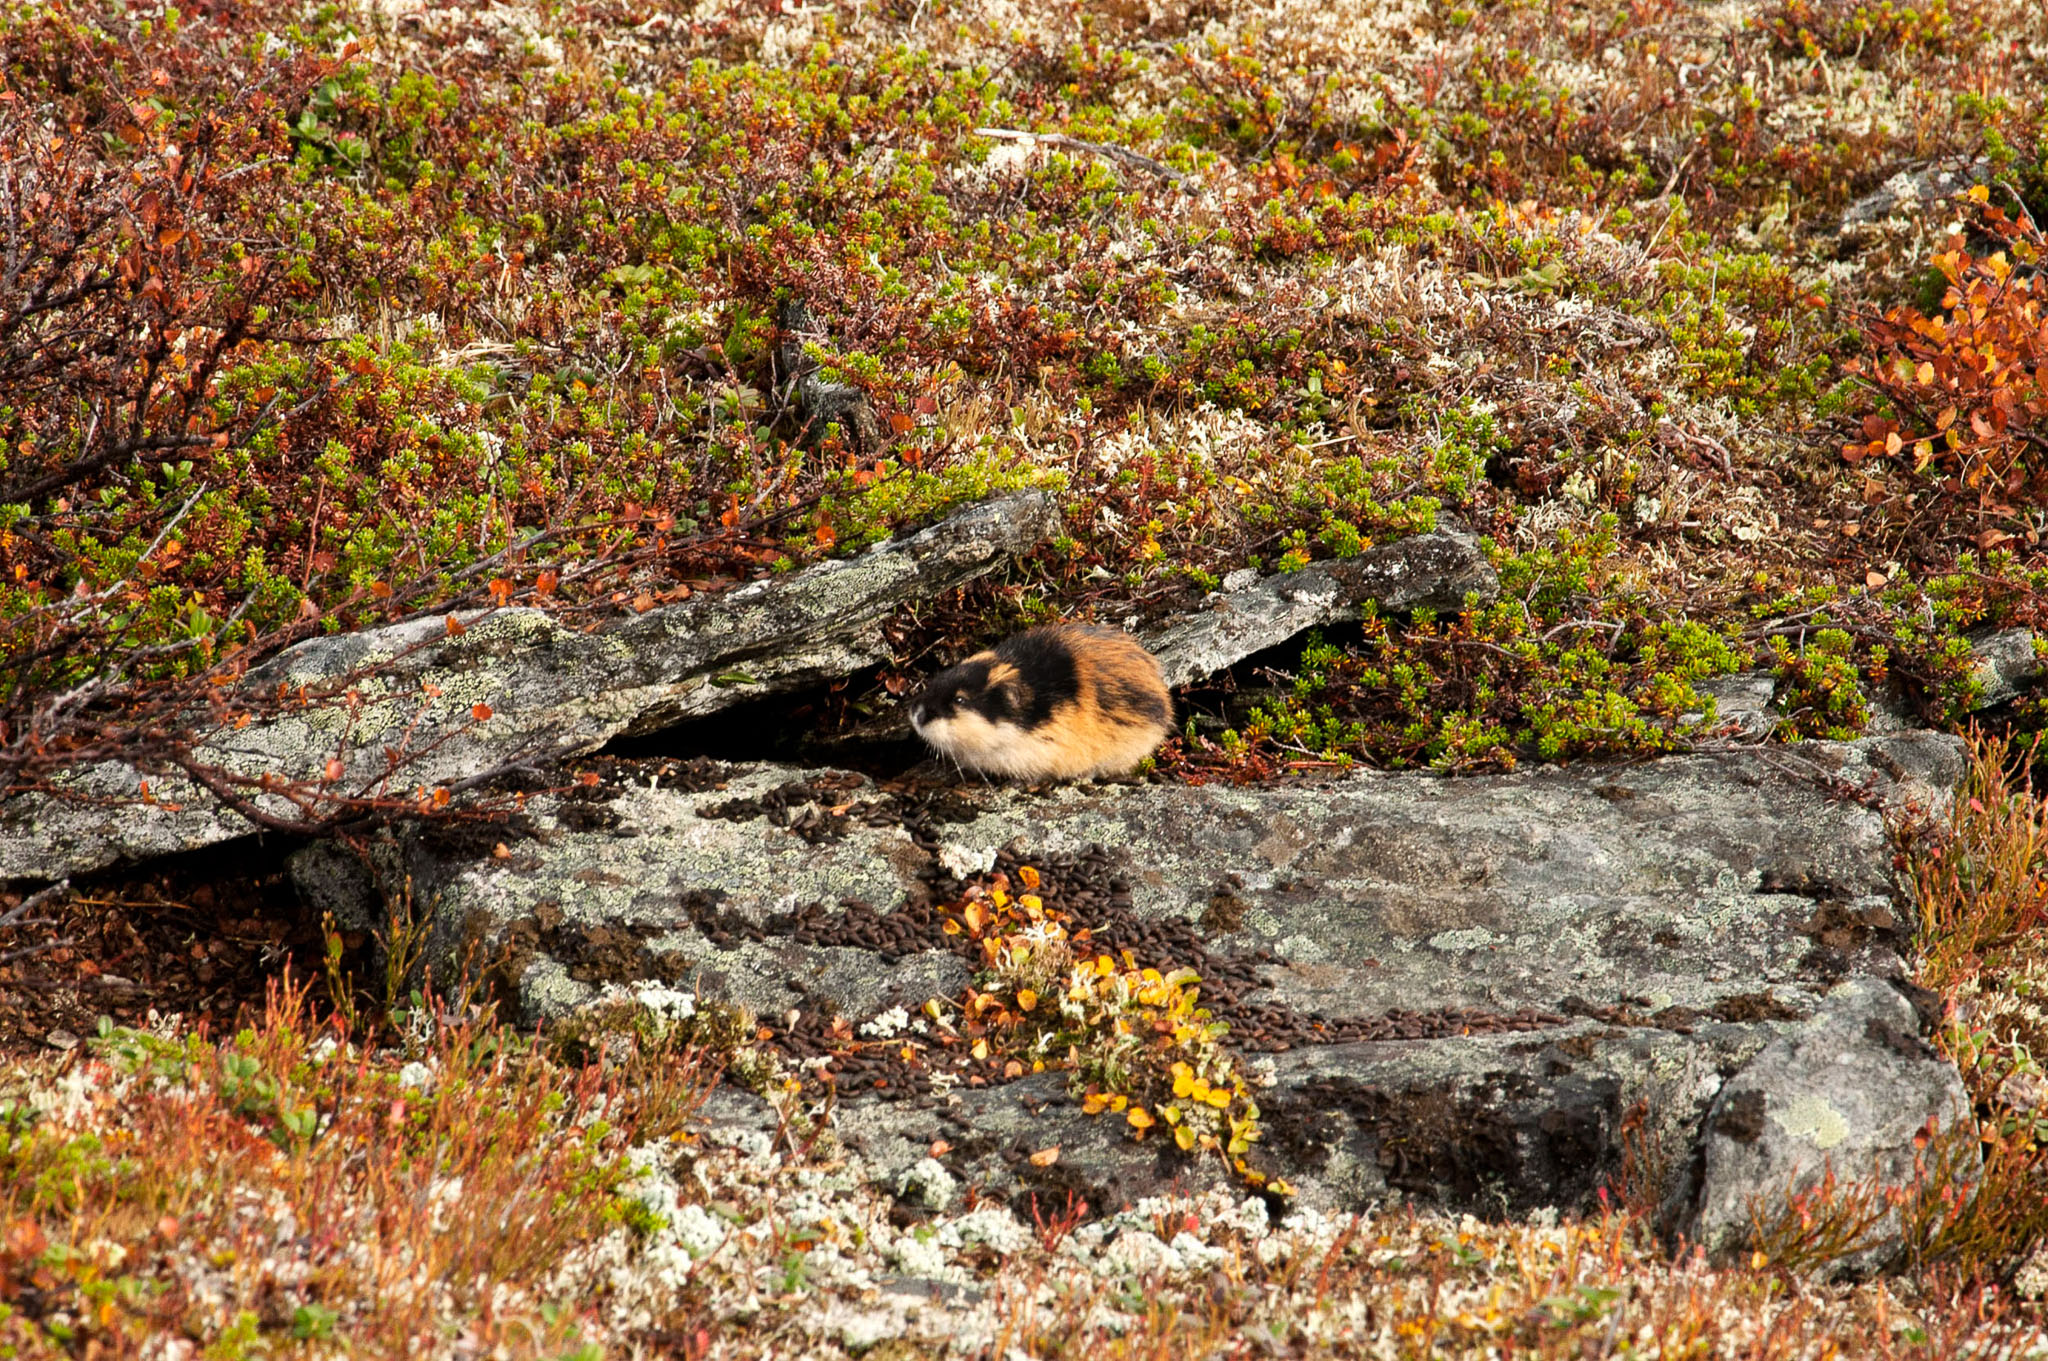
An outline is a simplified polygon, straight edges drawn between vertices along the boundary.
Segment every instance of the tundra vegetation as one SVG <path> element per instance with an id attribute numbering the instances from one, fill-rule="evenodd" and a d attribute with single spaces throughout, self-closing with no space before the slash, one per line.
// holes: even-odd
<path id="1" fill-rule="evenodd" d="M 1351 764 L 1464 771 L 1682 749 L 1717 740 L 1714 677 L 1774 673 L 1780 738 L 1853 736 L 1887 718 L 1965 731 L 1982 697 L 1971 637 L 2048 622 L 2048 11 L 2035 0 L 1400 0 L 1390 3 L 984 0 L 697 3 L 0 2 L 0 793 L 47 789 L 101 759 L 203 777 L 190 728 L 252 664 L 304 638 L 453 609 L 535 605 L 587 625 L 851 552 L 997 490 L 1052 488 L 1064 531 L 1012 569 L 890 623 L 898 654 L 816 708 L 821 729 L 857 726 L 962 646 L 1053 615 L 1146 623 L 1198 602 L 1234 571 L 1285 572 L 1449 522 L 1476 533 L 1502 579 L 1497 603 L 1337 629 L 1193 701 L 1154 778 L 1264 782 Z M 1920 978 L 1948 1004 L 1941 1041 L 1972 1085 L 1986 1162 L 1975 1194 L 1913 1202 L 1910 1273 L 1850 1287 L 1803 1277 L 1868 1207 L 1802 1205 L 1752 1261 L 1716 1269 L 1658 1246 L 1640 1189 L 1618 1181 L 1597 1218 L 1505 1226 L 1412 1213 L 1268 1220 L 1264 1201 L 1146 1204 L 1117 1226 L 1047 1205 L 1035 1224 L 966 1203 L 905 1229 L 802 1119 L 754 1142 L 710 1143 L 687 1120 L 721 1068 L 773 1087 L 743 1019 L 649 1005 L 608 1040 L 516 1034 L 462 998 L 312 993 L 281 975 L 237 1023 L 133 1008 L 54 1050 L 16 1024 L 0 1104 L 0 1343 L 21 1355 L 759 1355 L 1952 1355 L 1968 1345 L 2020 1355 L 2048 1292 L 2048 814 L 2029 779 L 2042 710 L 2026 695 L 1995 713 L 1952 817 L 1901 849 L 1921 918 Z M 194 898 L 170 881 L 63 901 L 0 898 L 8 996 L 34 998 L 113 940 L 156 941 Z M 1232 1144 L 1250 1126 L 1249 1093 L 1196 1024 L 1141 1106 L 1157 1137 Z M 1010 1012 L 1031 1013 L 1058 904 L 973 921 Z M 877 1281 L 914 1263 L 963 1291 L 958 1328 L 929 1336 L 873 1303 Z M 857 392 L 870 419 L 823 419 L 793 394 L 790 305 L 809 310 L 801 366 Z M 1179 1007 L 1181 982 L 1110 967 L 1091 1006 Z M 455 816 L 431 789 L 347 816 Z"/>

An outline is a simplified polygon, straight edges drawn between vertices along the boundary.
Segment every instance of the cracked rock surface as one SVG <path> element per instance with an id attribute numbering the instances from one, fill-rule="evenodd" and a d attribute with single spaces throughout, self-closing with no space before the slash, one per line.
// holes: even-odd
<path id="1" fill-rule="evenodd" d="M 201 755 L 231 770 L 295 780 L 314 778 L 338 754 L 345 770 L 335 787 L 370 793 L 388 773 L 387 750 L 405 751 L 410 758 L 395 780 L 400 791 L 457 782 L 512 761 L 590 752 L 616 736 L 647 731 L 751 699 L 838 678 L 888 658 L 879 625 L 899 606 L 939 594 L 1026 552 L 1051 532 L 1058 514 L 1050 496 L 1033 491 L 974 505 L 923 531 L 875 545 L 864 554 L 648 611 L 596 632 L 582 632 L 534 608 L 469 615 L 459 635 L 440 616 L 298 644 L 251 673 L 245 683 L 254 693 L 351 684 L 362 702 L 295 709 L 243 729 L 225 728 L 202 744 Z M 0 805 L 0 879 L 51 879 L 215 844 L 249 832 L 249 824 L 198 789 L 158 778 L 153 805 L 133 802 L 144 777 L 126 765 L 106 764 L 80 774 L 74 791 L 101 803 L 21 796 Z M 474 719 L 479 703 L 492 711 L 488 722 Z"/>
<path id="2" fill-rule="evenodd" d="M 1746 1248 L 1753 1220 L 1783 1213 L 1794 1197 L 1814 1191 L 1831 1171 L 1840 1184 L 1904 1188 L 1915 1179 L 1916 1139 L 1932 1119 L 1936 1129 L 1969 1129 L 1970 1104 L 1958 1072 L 1922 1038 L 1932 997 L 1886 980 L 1859 977 L 1832 990 L 1811 1018 L 1778 1037 L 1722 1088 L 1708 1117 L 1700 1153 L 1700 1174 L 1687 1236 L 1724 1259 Z M 1896 1244 L 1897 1208 L 1889 1208 L 1875 1226 L 1830 1265 L 1835 1275 L 1856 1275 L 1885 1267 Z M 1966 1162 L 1965 1175 L 1976 1170 L 1973 1156 Z"/>
<path id="3" fill-rule="evenodd" d="M 1886 816 L 1939 812 L 1962 769 L 1958 743 L 1929 733 L 1814 743 L 1462 779 L 1382 774 L 1263 790 L 1135 784 L 1030 791 L 975 785 L 926 792 L 793 767 L 619 761 L 588 799 L 533 802 L 537 833 L 498 858 L 427 866 L 446 938 L 494 941 L 529 1019 L 653 981 L 750 1008 L 796 1066 L 833 1051 L 827 1035 L 901 1035 L 928 997 L 956 998 L 972 976 L 973 955 L 939 932 L 932 905 L 991 867 L 1042 866 L 1047 904 L 1157 967 L 1195 966 L 1235 1048 L 1261 1076 L 1267 1155 L 1310 1204 L 1334 1208 L 1409 1196 L 1494 1213 L 1587 1204 L 1620 1165 L 1624 1135 L 1653 1150 L 1675 1221 L 1724 1245 L 1747 1199 L 1813 1167 L 1793 1131 L 1729 1147 L 1710 1114 L 1755 1089 L 1778 1126 L 1785 1092 L 1819 1093 L 1845 1127 L 1833 1146 L 1893 1174 L 1915 1128 L 1952 1117 L 1956 1075 L 1924 1050 L 1919 1018 L 1894 985 L 1909 927 L 1893 900 Z M 868 1052 L 838 1064 L 837 1134 L 880 1173 L 932 1195 L 933 1169 L 1025 1208 L 1075 1194 L 1108 1208 L 1167 1187 L 1224 1183 L 1225 1173 L 1083 1113 L 1060 1072 L 935 1085 Z M 1870 1100 L 1826 1093 L 1868 1079 Z"/>
<path id="4" fill-rule="evenodd" d="M 1356 617 L 1359 606 L 1370 601 L 1389 614 L 1422 609 L 1457 611 L 1470 596 L 1482 605 L 1492 603 L 1499 594 L 1498 576 L 1472 536 L 1443 528 L 1370 548 L 1352 558 L 1321 562 L 1299 572 L 1275 574 L 1241 583 L 1231 580 L 1204 609 L 1172 623 L 1145 639 L 1159 660 L 1168 686 L 1180 686 L 1224 669 L 1260 651 L 1284 643 L 1305 631 Z"/>

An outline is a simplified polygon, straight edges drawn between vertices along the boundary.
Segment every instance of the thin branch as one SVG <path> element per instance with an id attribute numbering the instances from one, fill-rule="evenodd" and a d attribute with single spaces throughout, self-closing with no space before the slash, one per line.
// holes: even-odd
<path id="1" fill-rule="evenodd" d="M 1159 161 L 1122 147 L 1080 139 L 1064 134 L 1052 134 L 988 127 L 975 128 L 976 135 L 989 138 L 1063 147 L 1082 151 L 1154 174 L 1182 188 L 1188 188 L 1185 176 Z"/>
<path id="2" fill-rule="evenodd" d="M 0 954 L 0 964 L 10 963 L 17 960 L 71 946 L 78 943 L 76 938 L 53 939 L 38 945 L 21 948 Z"/>
<path id="3" fill-rule="evenodd" d="M 20 904 L 0 918 L 0 929 L 32 924 L 23 920 L 28 914 L 69 891 L 71 881 L 66 877 L 26 897 Z"/>

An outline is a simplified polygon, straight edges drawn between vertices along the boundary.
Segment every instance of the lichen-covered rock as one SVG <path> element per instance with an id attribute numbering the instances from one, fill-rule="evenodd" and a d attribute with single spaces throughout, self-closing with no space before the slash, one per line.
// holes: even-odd
<path id="1" fill-rule="evenodd" d="M 936 805 L 851 775 L 777 767 L 722 767 L 715 784 L 620 781 L 594 809 L 533 800 L 540 835 L 505 857 L 451 868 L 440 909 L 510 945 L 528 1018 L 572 1009 L 656 958 L 684 963 L 676 985 L 749 1007 L 796 1054 L 837 1015 L 861 1037 L 915 1037 L 922 1000 L 960 997 L 973 963 L 912 906 L 939 885 L 1004 864 L 1044 866 L 1049 904 L 1130 943 L 1145 964 L 1197 967 L 1239 1053 L 1258 1070 L 1268 1157 L 1311 1204 L 1339 1208 L 1406 1195 L 1496 1212 L 1585 1202 L 1618 1170 L 1625 1140 L 1682 1165 L 1723 1082 L 1822 1006 L 1841 982 L 1898 974 L 1908 926 L 1891 901 L 1888 814 L 1939 813 L 1962 769 L 1958 743 L 1928 734 L 1459 779 L 1365 773 L 1340 781 L 1254 790 L 1164 785 L 1070 786 L 1042 794 L 967 784 Z M 1057 1071 L 984 1087 L 921 1090 L 891 1072 L 844 1070 L 838 1130 L 887 1179 L 932 1156 L 965 1182 L 1020 1205 L 1078 1195 L 1098 1208 L 1228 1175 L 1080 1109 Z"/>
<path id="2" fill-rule="evenodd" d="M 1884 1213 L 1852 1235 L 1826 1266 L 1834 1274 L 1860 1274 L 1884 1268 L 1900 1249 L 1899 1211 L 1881 1200 L 1885 1191 L 1909 1191 L 1935 1158 L 1916 1144 L 1916 1136 L 1954 1128 L 1971 1114 L 1959 1073 L 1922 1038 L 1927 1021 L 1899 987 L 1879 978 L 1848 980 L 1828 994 L 1810 1019 L 1772 1042 L 1723 1087 L 1705 1123 L 1696 1208 L 1689 1219 L 1689 1238 L 1723 1260 L 1751 1247 L 1755 1225 L 1771 1226 L 1786 1216 L 1794 1197 L 1815 1192 L 1831 1171 L 1835 1180 L 1834 1206 L 1850 1206 L 1861 1195 Z M 1969 1140 L 1963 1176 L 1975 1175 L 1975 1144 Z"/>
<path id="3" fill-rule="evenodd" d="M 1973 707 L 1984 709 L 2011 702 L 2027 690 L 2047 669 L 2037 648 L 2035 631 L 2025 628 L 2013 628 L 1995 632 L 1975 640 L 1972 645 L 1972 678 L 1978 684 Z"/>
<path id="4" fill-rule="evenodd" d="M 397 793 L 458 782 L 516 761 L 535 764 L 594 749 L 618 735 L 647 732 L 757 697 L 842 677 L 889 656 L 878 626 L 897 607 L 939 594 L 1028 550 L 1053 530 L 1057 508 L 1044 493 L 1026 492 L 974 505 L 921 532 L 883 542 L 857 556 L 649 611 L 589 634 L 536 609 L 511 609 L 462 616 L 460 633 L 439 617 L 302 643 L 249 674 L 245 685 L 262 694 L 350 686 L 355 702 L 314 704 L 206 739 L 201 754 L 238 773 L 309 780 L 337 756 L 344 771 L 331 787 L 374 793 L 389 776 Z M 74 788 L 97 802 L 25 795 L 0 806 L 0 879 L 50 879 L 215 843 L 250 832 L 248 823 L 187 783 L 157 780 L 152 804 L 136 801 L 144 776 L 111 763 L 80 774 Z M 293 806 L 272 797 L 267 810 L 289 816 Z"/>
<path id="5" fill-rule="evenodd" d="M 1245 580 L 1234 577 L 1205 609 L 1165 625 L 1146 638 L 1170 686 L 1178 686 L 1221 671 L 1258 652 L 1279 645 L 1308 630 L 1355 617 L 1359 606 L 1370 601 L 1389 614 L 1424 608 L 1455 612 L 1471 597 L 1486 605 L 1499 595 L 1498 577 L 1471 535 L 1439 529 L 1370 548 L 1352 558 L 1321 562 L 1301 571 Z"/>

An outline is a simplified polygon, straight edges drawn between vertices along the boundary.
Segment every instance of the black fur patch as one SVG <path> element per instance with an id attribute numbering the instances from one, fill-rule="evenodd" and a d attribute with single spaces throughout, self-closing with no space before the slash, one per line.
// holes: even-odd
<path id="1" fill-rule="evenodd" d="M 1105 714 L 1112 717 L 1131 721 L 1165 723 L 1171 720 L 1165 697 L 1156 689 L 1131 677 L 1110 675 L 1099 680 L 1099 701 Z"/>
<path id="2" fill-rule="evenodd" d="M 995 650 L 999 658 L 1014 667 L 1018 674 L 1015 693 L 1008 697 L 1002 718 L 1029 730 L 1048 724 L 1057 709 L 1077 699 L 1079 690 L 1078 664 L 1070 646 L 1057 630 L 1035 628 L 1003 641 Z"/>

